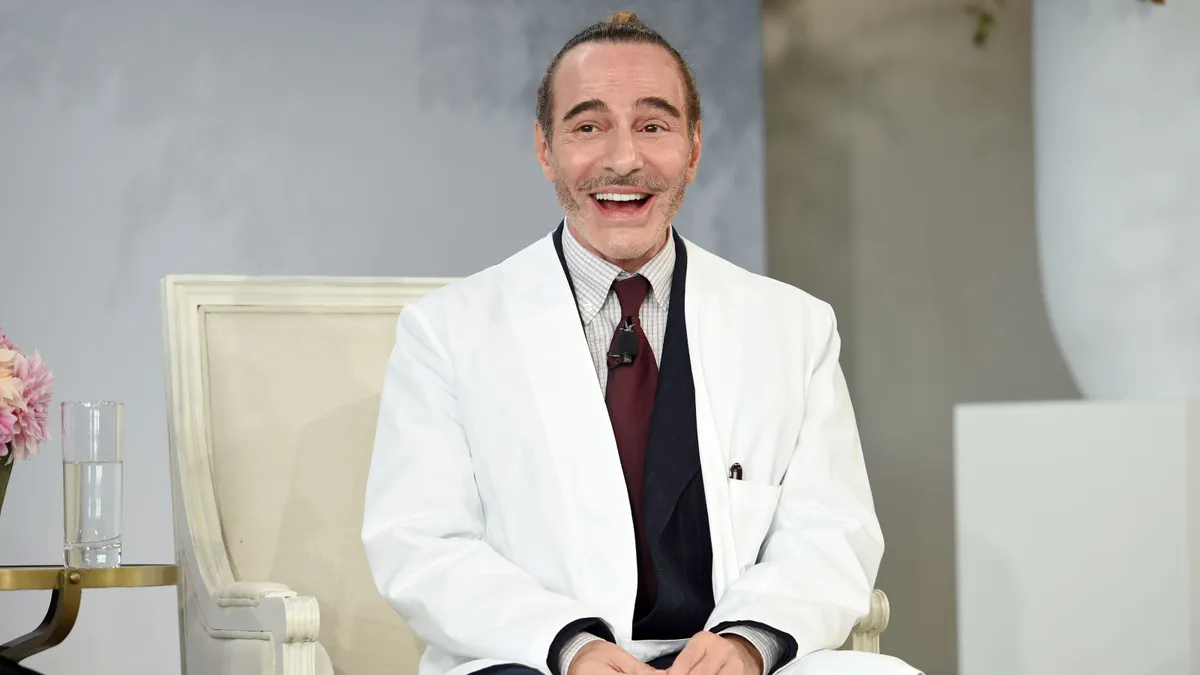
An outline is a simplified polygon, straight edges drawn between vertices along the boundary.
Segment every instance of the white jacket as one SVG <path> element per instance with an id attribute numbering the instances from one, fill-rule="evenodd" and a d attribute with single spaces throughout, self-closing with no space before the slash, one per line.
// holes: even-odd
<path id="1" fill-rule="evenodd" d="M 604 619 L 622 646 L 645 661 L 682 646 L 675 642 L 630 640 L 638 573 L 627 493 L 607 410 L 562 268 L 549 236 L 493 267 L 436 291 L 402 310 L 382 394 L 376 442 L 367 485 L 362 537 L 377 587 L 426 645 L 420 675 L 456 675 L 494 664 L 519 663 L 547 672 L 548 645 L 566 624 L 587 616 Z M 688 265 L 685 312 L 695 388 L 699 445 L 713 549 L 712 583 L 716 606 L 707 625 L 749 618 L 788 633 L 798 641 L 798 656 L 842 645 L 857 620 L 866 615 L 884 545 L 874 509 L 852 408 L 839 362 L 840 341 L 831 307 L 793 287 L 743 270 L 686 241 Z M 728 478 L 732 463 L 743 466 L 742 481 Z"/>

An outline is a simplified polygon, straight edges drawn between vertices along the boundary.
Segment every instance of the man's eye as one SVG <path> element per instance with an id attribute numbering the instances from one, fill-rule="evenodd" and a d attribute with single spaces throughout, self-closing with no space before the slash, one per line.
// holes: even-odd
<path id="1" fill-rule="evenodd" d="M 583 133 L 590 133 L 595 131 L 595 125 L 587 124 L 580 126 L 577 130 Z"/>
<path id="2" fill-rule="evenodd" d="M 643 130 L 652 133 L 661 132 L 663 129 L 660 125 L 654 124 L 649 124 Z"/>

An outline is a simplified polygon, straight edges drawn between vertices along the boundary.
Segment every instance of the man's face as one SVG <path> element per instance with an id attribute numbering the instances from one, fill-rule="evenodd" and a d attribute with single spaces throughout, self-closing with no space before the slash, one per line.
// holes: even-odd
<path id="1" fill-rule="evenodd" d="M 573 49 L 562 58 L 553 79 L 552 128 L 548 144 L 539 125 L 537 129 L 537 152 L 545 177 L 555 183 L 557 195 L 573 233 L 588 249 L 633 272 L 662 248 L 668 228 L 683 202 L 686 186 L 694 180 L 701 150 L 700 124 L 690 137 L 686 115 L 687 90 L 678 65 L 667 51 L 656 45 L 589 43 Z"/>

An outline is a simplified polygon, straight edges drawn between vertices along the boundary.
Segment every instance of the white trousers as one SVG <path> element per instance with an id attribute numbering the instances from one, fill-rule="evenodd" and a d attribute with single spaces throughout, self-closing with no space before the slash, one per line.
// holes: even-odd
<path id="1" fill-rule="evenodd" d="M 923 675 L 920 671 L 913 668 L 903 661 L 892 656 L 862 652 L 848 651 L 822 650 L 806 656 L 776 671 L 776 675 Z"/>

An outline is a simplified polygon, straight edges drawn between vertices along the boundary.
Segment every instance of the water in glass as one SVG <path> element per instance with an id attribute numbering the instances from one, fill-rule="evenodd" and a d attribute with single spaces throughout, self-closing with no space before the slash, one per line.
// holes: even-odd
<path id="1" fill-rule="evenodd" d="M 64 462 L 64 486 L 66 542 L 65 552 L 67 566 L 77 568 L 114 567 L 121 565 L 122 462 Z"/>

